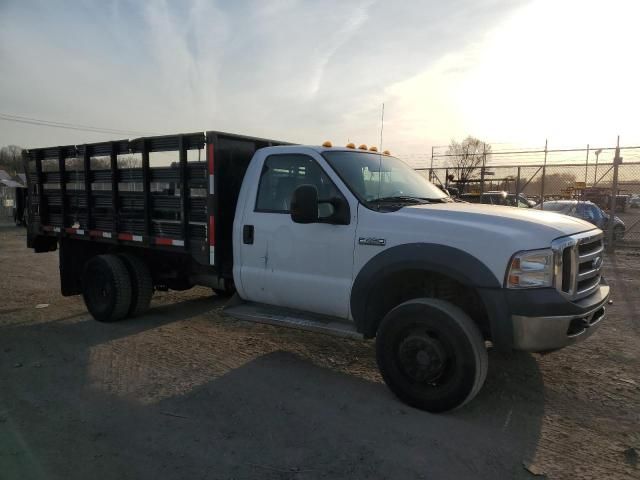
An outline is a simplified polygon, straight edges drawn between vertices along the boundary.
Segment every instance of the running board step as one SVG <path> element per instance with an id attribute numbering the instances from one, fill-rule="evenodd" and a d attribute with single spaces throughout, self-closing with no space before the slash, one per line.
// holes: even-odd
<path id="1" fill-rule="evenodd" d="M 317 315 L 299 311 L 255 303 L 247 302 L 238 303 L 230 302 L 231 304 L 224 308 L 224 313 L 236 319 L 304 330 L 336 336 L 362 340 L 362 335 L 356 331 L 354 324 L 336 318 Z"/>

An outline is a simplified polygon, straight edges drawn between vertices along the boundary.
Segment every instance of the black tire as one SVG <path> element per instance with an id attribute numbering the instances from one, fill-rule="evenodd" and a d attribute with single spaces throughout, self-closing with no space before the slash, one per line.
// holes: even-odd
<path id="1" fill-rule="evenodd" d="M 414 407 L 431 412 L 442 412 L 460 407 L 475 397 L 485 380 L 488 367 L 488 357 L 483 338 L 477 326 L 467 314 L 451 303 L 439 299 L 421 298 L 408 301 L 394 308 L 383 319 L 378 330 L 376 341 L 376 358 L 380 372 L 385 382 L 394 394 L 404 402 Z"/>
<path id="2" fill-rule="evenodd" d="M 618 227 L 614 227 L 614 241 L 618 241 L 622 240 L 625 234 L 625 228 L 621 226 L 616 226 Z"/>
<path id="3" fill-rule="evenodd" d="M 128 312 L 128 316 L 133 317 L 140 315 L 146 312 L 149 308 L 153 292 L 153 281 L 151 273 L 146 263 L 136 255 L 126 253 L 118 255 L 122 260 L 126 267 L 131 280 L 131 297 L 130 306 Z"/>
<path id="4" fill-rule="evenodd" d="M 131 280 L 126 267 L 121 259 L 114 255 L 99 255 L 89 260 L 85 265 L 82 282 L 83 286 L 83 298 L 90 313 L 98 322 L 112 322 L 120 320 L 127 316 L 131 300 Z"/>

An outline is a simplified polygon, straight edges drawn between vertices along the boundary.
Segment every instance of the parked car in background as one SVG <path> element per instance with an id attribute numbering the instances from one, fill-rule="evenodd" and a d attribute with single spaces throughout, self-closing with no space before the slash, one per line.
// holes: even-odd
<path id="1" fill-rule="evenodd" d="M 537 202 L 525 196 L 525 195 L 521 193 L 519 194 L 508 194 L 508 199 L 512 202 L 513 206 L 534 208 L 537 204 Z"/>
<path id="2" fill-rule="evenodd" d="M 632 194 L 630 199 L 629 202 L 629 207 L 634 208 L 640 208 L 640 195 L 636 194 Z"/>
<path id="3" fill-rule="evenodd" d="M 600 207 L 590 201 L 568 200 L 558 200 L 556 201 L 545 201 L 542 206 L 538 205 L 536 208 L 563 214 L 583 219 L 604 230 L 609 229 L 610 215 L 602 210 Z M 623 238 L 626 231 L 626 227 L 624 222 L 619 217 L 614 216 L 614 239 L 619 240 Z"/>
<path id="4" fill-rule="evenodd" d="M 535 202 L 526 198 L 523 194 L 510 194 L 504 191 L 488 191 L 490 192 L 478 193 L 467 193 L 459 196 L 460 199 L 471 203 L 477 203 L 497 205 L 511 206 L 525 208 L 530 208 L 535 206 Z"/>

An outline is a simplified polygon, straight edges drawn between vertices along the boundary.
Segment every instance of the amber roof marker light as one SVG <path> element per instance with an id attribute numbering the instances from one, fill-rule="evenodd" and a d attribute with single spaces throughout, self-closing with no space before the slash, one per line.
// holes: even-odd
<path id="1" fill-rule="evenodd" d="M 333 147 L 332 146 L 332 142 L 327 140 L 328 141 L 323 142 L 322 147 L 329 148 Z"/>

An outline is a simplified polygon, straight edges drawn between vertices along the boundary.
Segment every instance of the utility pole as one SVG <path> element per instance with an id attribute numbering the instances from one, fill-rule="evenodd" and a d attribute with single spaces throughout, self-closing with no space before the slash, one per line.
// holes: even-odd
<path id="1" fill-rule="evenodd" d="M 613 180 L 610 198 L 610 203 L 609 222 L 607 226 L 608 250 L 613 253 L 614 247 L 614 241 L 615 213 L 617 201 L 618 189 L 618 174 L 619 166 L 622 162 L 622 158 L 620 155 L 619 136 L 618 135 L 613 166 Z"/>

